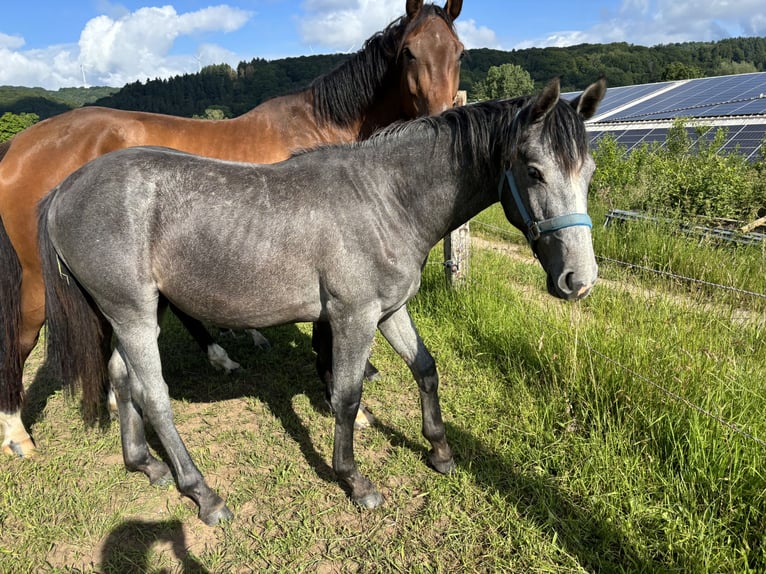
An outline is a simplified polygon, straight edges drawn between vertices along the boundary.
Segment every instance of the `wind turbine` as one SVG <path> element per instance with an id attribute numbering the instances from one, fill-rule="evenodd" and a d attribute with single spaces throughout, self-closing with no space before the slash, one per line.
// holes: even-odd
<path id="1" fill-rule="evenodd" d="M 81 63 L 80 66 L 82 77 L 83 88 L 88 88 L 87 82 L 86 79 L 85 70 L 86 66 L 85 65 Z"/>

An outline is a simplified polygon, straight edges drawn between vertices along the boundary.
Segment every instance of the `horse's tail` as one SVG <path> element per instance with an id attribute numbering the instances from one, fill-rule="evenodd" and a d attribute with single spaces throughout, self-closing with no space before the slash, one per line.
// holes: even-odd
<path id="1" fill-rule="evenodd" d="M 70 390 L 79 382 L 82 387 L 82 411 L 87 422 L 92 423 L 98 420 L 103 413 L 102 407 L 108 378 L 104 350 L 108 346 L 111 334 L 101 313 L 59 257 L 49 237 L 47 221 L 50 206 L 56 195 L 55 191 L 46 196 L 39 204 L 38 238 L 45 286 L 45 308 L 47 324 L 47 359 L 59 367 L 63 381 Z"/>
<path id="2" fill-rule="evenodd" d="M 8 141 L 0 142 L 0 160 L 1 162 L 4 156 L 5 156 L 7 152 L 10 148 L 11 142 L 13 140 L 6 140 Z"/>
<path id="3" fill-rule="evenodd" d="M 21 307 L 20 302 L 21 278 L 21 266 L 0 216 L 0 378 L 0 410 L 6 412 L 17 412 L 21 406 L 23 399 L 22 373 L 23 367 L 20 350 Z M 0 154 L 3 148 L 0 144 Z"/>

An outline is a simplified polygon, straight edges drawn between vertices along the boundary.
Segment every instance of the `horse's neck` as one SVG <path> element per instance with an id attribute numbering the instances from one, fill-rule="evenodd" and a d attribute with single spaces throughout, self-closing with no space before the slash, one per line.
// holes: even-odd
<path id="1" fill-rule="evenodd" d="M 375 132 L 396 122 L 405 120 L 401 106 L 401 96 L 397 85 L 396 89 L 389 88 L 383 96 L 375 99 L 366 109 L 360 110 L 357 132 L 359 141 L 369 138 Z"/>
<path id="2" fill-rule="evenodd" d="M 243 160 L 256 163 L 269 163 L 286 159 L 295 152 L 328 144 L 350 143 L 356 141 L 359 130 L 359 124 L 343 126 L 328 122 L 319 122 L 314 111 L 312 98 L 309 89 L 300 92 L 276 97 L 266 101 L 255 108 L 233 120 L 226 121 L 237 122 L 240 127 L 253 138 L 252 152 L 253 156 Z M 270 153 L 278 153 L 280 157 L 271 157 L 262 159 L 259 155 L 258 148 L 262 148 Z"/>
<path id="3" fill-rule="evenodd" d="M 393 175 L 396 200 L 400 206 L 400 212 L 407 213 L 408 224 L 421 240 L 423 249 L 430 249 L 449 231 L 458 227 L 497 201 L 497 182 L 494 178 L 494 174 L 481 167 L 465 169 L 455 155 L 448 133 L 436 136 L 417 137 L 405 145 L 392 139 L 389 147 L 376 150 L 375 154 L 388 156 L 396 169 L 389 170 Z"/>

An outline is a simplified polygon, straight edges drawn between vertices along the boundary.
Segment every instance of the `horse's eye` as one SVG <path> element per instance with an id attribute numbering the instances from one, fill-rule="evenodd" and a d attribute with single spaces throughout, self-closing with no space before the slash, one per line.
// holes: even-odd
<path id="1" fill-rule="evenodd" d="M 533 180 L 542 182 L 543 178 L 541 172 L 536 168 L 532 167 L 528 167 L 528 176 Z"/>
<path id="2" fill-rule="evenodd" d="M 404 56 L 408 62 L 412 62 L 417 59 L 408 47 L 404 47 L 402 51 L 402 52 Z"/>
<path id="3" fill-rule="evenodd" d="M 464 51 L 462 51 L 459 56 L 458 59 L 459 62 L 461 62 L 465 59 L 466 55 L 466 52 Z"/>

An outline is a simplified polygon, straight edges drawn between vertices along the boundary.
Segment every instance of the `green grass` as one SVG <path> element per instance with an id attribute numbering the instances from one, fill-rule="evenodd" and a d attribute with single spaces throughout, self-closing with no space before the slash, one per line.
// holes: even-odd
<path id="1" fill-rule="evenodd" d="M 379 420 L 375 428 L 356 434 L 357 462 L 385 495 L 386 505 L 373 512 L 359 510 L 350 502 L 331 472 L 332 424 L 314 373 L 308 325 L 266 330 L 274 348 L 256 353 L 245 336 L 221 341 L 246 370 L 230 378 L 212 371 L 171 317 L 161 335 L 165 371 L 180 432 L 202 472 L 235 512 L 234 522 L 209 529 L 197 519 L 195 506 L 172 489 L 152 489 L 144 477 L 123 471 L 117 423 L 102 431 L 82 428 L 75 401 L 65 399 L 43 367 L 36 377 L 30 364 L 30 407 L 26 413 L 41 452 L 36 460 L 0 459 L 0 572 L 498 572 L 766 572 L 764 476 L 766 448 L 717 419 L 766 440 L 763 385 L 766 345 L 757 321 L 736 322 L 725 298 L 706 308 L 684 288 L 665 288 L 656 280 L 602 266 L 602 274 L 619 276 L 620 281 L 604 280 L 585 301 L 570 305 L 547 296 L 540 265 L 489 250 L 474 250 L 471 279 L 461 290 L 446 290 L 437 247 L 425 270 L 422 289 L 409 308 L 438 364 L 445 421 L 459 469 L 446 478 L 426 468 L 416 387 L 407 368 L 381 339 L 375 341 L 373 358 L 384 378 L 365 385 L 365 399 Z M 486 211 L 481 219 L 493 225 L 495 214 Z"/>

